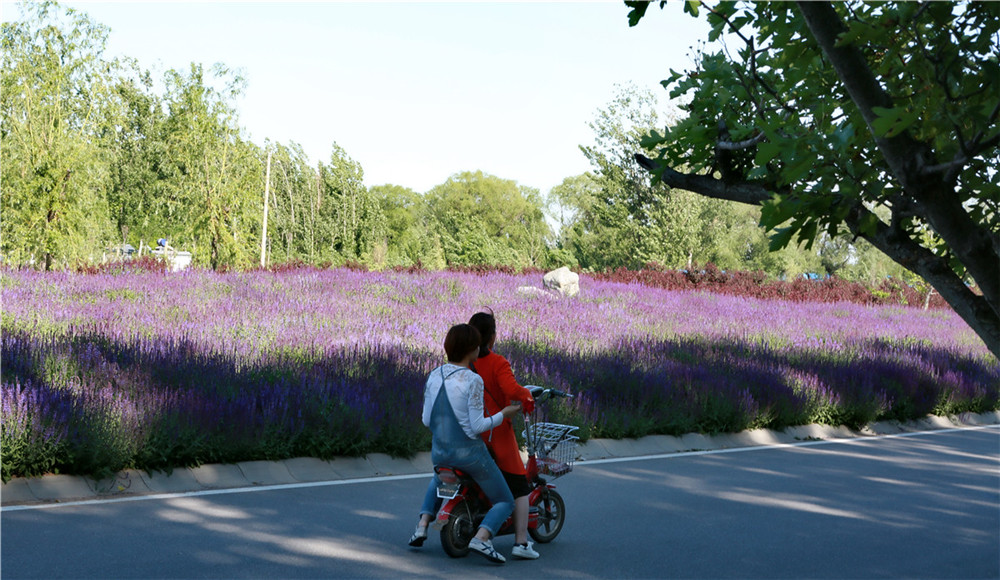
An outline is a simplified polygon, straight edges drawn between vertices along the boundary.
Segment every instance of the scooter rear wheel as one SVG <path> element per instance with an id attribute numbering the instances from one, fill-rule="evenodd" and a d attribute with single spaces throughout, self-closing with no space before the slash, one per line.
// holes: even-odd
<path id="1" fill-rule="evenodd" d="M 548 489 L 543 494 L 538 506 L 538 519 L 536 528 L 529 528 L 529 534 L 537 543 L 549 543 L 561 532 L 566 517 L 564 500 L 559 493 L 552 489 Z"/>
<path id="2" fill-rule="evenodd" d="M 463 501 L 453 507 L 448 520 L 441 531 L 441 541 L 443 549 L 450 557 L 459 558 L 467 556 L 470 550 L 469 543 L 475 533 L 476 529 L 472 516 L 470 503 Z"/>

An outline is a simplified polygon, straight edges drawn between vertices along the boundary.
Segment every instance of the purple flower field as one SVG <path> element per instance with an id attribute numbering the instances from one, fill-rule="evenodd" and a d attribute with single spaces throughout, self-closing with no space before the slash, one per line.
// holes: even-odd
<path id="1" fill-rule="evenodd" d="M 498 317 L 498 351 L 510 359 L 522 384 L 541 384 L 574 392 L 576 399 L 548 410 L 556 419 L 581 425 L 583 436 L 628 437 L 655 433 L 716 432 L 820 422 L 858 426 L 877 419 L 908 419 L 935 413 L 993 410 L 1000 407 L 1000 367 L 973 332 L 950 310 L 771 301 L 692 292 L 677 292 L 581 277 L 582 295 L 570 300 L 519 293 L 518 286 L 540 287 L 540 275 L 372 272 L 303 269 L 284 272 L 142 272 L 90 275 L 7 270 L 2 276 L 2 409 L 3 479 L 52 471 L 100 475 L 127 467 L 168 470 L 181 465 L 301 456 L 329 457 L 378 451 L 404 456 L 429 447 L 429 438 L 418 418 L 426 372 L 444 360 L 441 344 L 448 327 L 489 306 Z"/>

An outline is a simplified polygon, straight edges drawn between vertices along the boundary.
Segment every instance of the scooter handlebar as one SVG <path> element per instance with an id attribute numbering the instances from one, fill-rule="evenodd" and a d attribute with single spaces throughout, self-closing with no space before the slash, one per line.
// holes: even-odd
<path id="1" fill-rule="evenodd" d="M 547 389 L 543 387 L 534 385 L 525 385 L 525 388 L 529 390 L 533 398 L 537 400 L 547 398 L 572 398 L 575 396 L 552 388 Z"/>

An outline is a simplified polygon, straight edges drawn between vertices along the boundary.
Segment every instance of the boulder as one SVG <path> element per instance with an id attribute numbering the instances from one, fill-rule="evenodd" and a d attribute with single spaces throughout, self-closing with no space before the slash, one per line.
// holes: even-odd
<path id="1" fill-rule="evenodd" d="M 579 293 L 579 276 L 566 267 L 562 267 L 544 274 L 543 281 L 544 287 L 557 291 L 561 296 L 568 297 L 572 297 Z"/>

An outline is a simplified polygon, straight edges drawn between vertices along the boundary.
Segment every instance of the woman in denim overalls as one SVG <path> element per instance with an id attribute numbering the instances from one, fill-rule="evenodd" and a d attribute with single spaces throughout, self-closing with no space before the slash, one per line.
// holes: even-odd
<path id="1" fill-rule="evenodd" d="M 520 409 L 520 405 L 510 405 L 490 417 L 484 417 L 483 380 L 468 367 L 478 356 L 481 337 L 475 328 L 465 323 L 450 328 L 444 343 L 449 363 L 435 369 L 431 373 L 426 384 L 422 420 L 432 431 L 432 461 L 434 465 L 448 465 L 461 469 L 473 477 L 493 504 L 469 545 L 470 549 L 497 563 L 506 561 L 494 548 L 490 539 L 513 511 L 514 501 L 508 486 L 496 464 L 479 435 L 501 424 L 504 418 L 515 415 Z M 421 509 L 419 523 L 408 544 L 421 547 L 427 536 L 427 526 L 440 507 L 441 501 L 436 492 L 439 481 L 436 474 L 430 482 Z"/>

